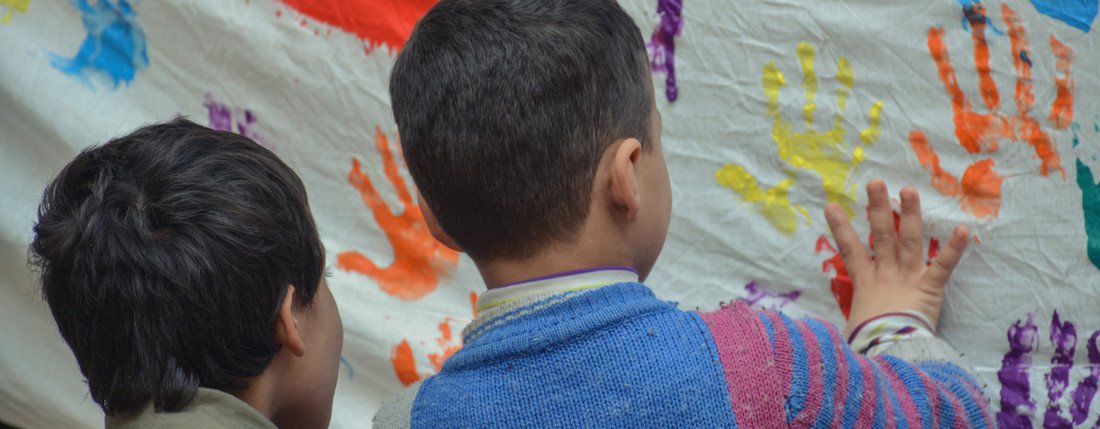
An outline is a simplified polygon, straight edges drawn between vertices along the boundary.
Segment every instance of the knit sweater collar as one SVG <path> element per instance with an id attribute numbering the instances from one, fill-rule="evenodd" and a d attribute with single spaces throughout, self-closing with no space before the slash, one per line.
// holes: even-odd
<path id="1" fill-rule="evenodd" d="M 560 345 L 622 321 L 648 313 L 676 310 L 676 304 L 657 299 L 649 288 L 638 282 L 622 282 L 596 288 L 530 295 L 493 307 L 479 314 L 463 331 L 464 347 L 444 363 L 444 370 L 461 368 L 511 356 L 527 355 Z"/>

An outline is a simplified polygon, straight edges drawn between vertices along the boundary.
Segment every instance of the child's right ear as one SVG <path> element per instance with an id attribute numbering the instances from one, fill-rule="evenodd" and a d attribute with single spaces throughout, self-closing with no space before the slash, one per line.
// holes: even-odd
<path id="1" fill-rule="evenodd" d="M 464 252 L 451 237 L 447 233 L 443 231 L 431 210 L 420 193 L 417 191 L 418 204 L 424 219 L 433 237 L 442 244 L 451 249 L 460 252 Z"/>

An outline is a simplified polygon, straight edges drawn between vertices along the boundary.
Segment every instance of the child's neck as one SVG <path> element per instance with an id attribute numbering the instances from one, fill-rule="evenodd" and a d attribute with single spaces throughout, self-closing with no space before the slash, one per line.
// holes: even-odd
<path id="1" fill-rule="evenodd" d="M 523 282 L 532 279 L 569 271 L 583 270 L 592 268 L 614 266 L 634 267 L 635 263 L 627 258 L 598 249 L 606 246 L 591 246 L 592 250 L 584 248 L 589 246 L 565 246 L 545 251 L 535 257 L 519 260 L 498 260 L 485 263 L 477 261 L 477 265 L 488 290 L 507 285 Z"/>

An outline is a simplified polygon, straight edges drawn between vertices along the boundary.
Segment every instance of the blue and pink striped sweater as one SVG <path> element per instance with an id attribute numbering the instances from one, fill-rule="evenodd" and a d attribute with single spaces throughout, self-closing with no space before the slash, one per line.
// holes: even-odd
<path id="1" fill-rule="evenodd" d="M 832 324 L 814 319 L 796 320 L 779 313 L 753 310 L 741 302 L 709 313 L 679 310 L 675 304 L 657 299 L 647 287 L 634 281 L 594 286 L 574 279 L 573 287 L 527 288 L 527 293 L 500 299 L 487 292 L 480 300 L 488 306 L 463 333 L 465 346 L 444 363 L 441 371 L 386 404 L 374 419 L 375 428 L 589 427 L 862 428 L 992 428 L 987 400 L 952 348 L 934 337 L 917 337 L 895 343 L 884 356 L 868 357 L 852 351 Z"/>

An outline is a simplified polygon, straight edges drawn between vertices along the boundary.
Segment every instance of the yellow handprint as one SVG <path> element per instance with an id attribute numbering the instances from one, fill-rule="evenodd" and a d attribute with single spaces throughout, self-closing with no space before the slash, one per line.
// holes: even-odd
<path id="1" fill-rule="evenodd" d="M 758 212 L 769 220 L 775 228 L 790 235 L 798 228 L 796 212 L 801 214 L 807 223 L 813 223 L 806 208 L 791 203 L 787 192 L 797 181 L 795 168 L 815 172 L 820 179 L 828 201 L 842 204 L 850 217 L 854 216 L 853 205 L 857 198 L 856 185 L 850 175 L 865 159 L 864 148 L 880 139 L 880 120 L 883 103 L 877 100 L 869 110 L 870 126 L 860 132 L 860 142 L 851 144 L 845 142 L 846 130 L 842 121 L 848 96 L 854 85 L 854 71 L 844 56 L 837 60 L 837 79 L 841 84 L 837 91 L 837 111 L 832 129 L 823 131 L 815 130 L 813 122 L 818 83 L 814 67 L 815 47 L 803 41 L 797 48 L 797 53 L 804 75 L 803 83 L 806 93 L 806 102 L 803 109 L 805 120 L 805 131 L 795 133 L 791 123 L 780 115 L 779 92 L 786 83 L 784 76 L 773 61 L 764 67 L 762 83 L 767 102 L 767 111 L 773 122 L 772 138 L 778 148 L 779 157 L 792 168 L 784 170 L 788 178 L 765 190 L 756 178 L 742 166 L 728 163 L 715 174 L 718 183 L 738 193 L 744 201 L 754 204 Z"/>

